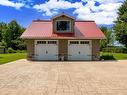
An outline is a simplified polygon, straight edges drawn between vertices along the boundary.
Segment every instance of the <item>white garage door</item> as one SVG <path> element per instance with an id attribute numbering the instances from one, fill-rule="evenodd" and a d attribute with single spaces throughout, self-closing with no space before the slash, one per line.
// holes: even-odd
<path id="1" fill-rule="evenodd" d="M 68 41 L 68 60 L 91 60 L 92 59 L 91 56 L 92 52 L 91 54 L 92 50 L 91 52 L 92 48 L 91 45 L 91 41 L 87 41 L 83 40 L 81 41 L 77 41 L 71 40 L 73 41 Z"/>
<path id="2" fill-rule="evenodd" d="M 58 41 L 54 40 L 46 40 L 44 41 L 35 41 L 35 51 L 36 57 L 34 57 L 38 60 L 58 60 Z"/>

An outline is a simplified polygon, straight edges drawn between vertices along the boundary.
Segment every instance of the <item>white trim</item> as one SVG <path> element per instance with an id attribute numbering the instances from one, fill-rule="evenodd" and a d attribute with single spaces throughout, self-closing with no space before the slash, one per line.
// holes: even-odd
<path id="1" fill-rule="evenodd" d="M 51 18 L 54 19 L 58 17 L 65 16 L 74 20 L 75 20 L 75 18 L 64 13 L 60 14 L 59 14 Z"/>

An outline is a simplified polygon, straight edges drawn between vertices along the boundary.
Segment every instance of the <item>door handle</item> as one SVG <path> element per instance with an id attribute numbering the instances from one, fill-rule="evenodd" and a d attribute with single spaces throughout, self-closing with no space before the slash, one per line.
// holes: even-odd
<path id="1" fill-rule="evenodd" d="M 48 51 L 46 49 L 46 54 L 48 54 Z"/>

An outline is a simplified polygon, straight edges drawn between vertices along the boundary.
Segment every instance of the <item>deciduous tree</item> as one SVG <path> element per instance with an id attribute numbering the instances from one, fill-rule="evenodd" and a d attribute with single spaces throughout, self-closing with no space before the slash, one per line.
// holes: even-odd
<path id="1" fill-rule="evenodd" d="M 116 37 L 117 40 L 127 48 L 127 0 L 125 0 L 123 4 L 118 10 L 118 17 L 116 21 L 115 22 L 114 29 Z"/>

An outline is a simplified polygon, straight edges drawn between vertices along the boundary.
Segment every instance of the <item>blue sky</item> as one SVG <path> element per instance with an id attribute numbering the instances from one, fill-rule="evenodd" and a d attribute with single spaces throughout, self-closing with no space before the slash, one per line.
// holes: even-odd
<path id="1" fill-rule="evenodd" d="M 26 27 L 35 19 L 49 19 L 53 16 L 58 14 L 64 12 L 70 15 L 75 17 L 76 19 L 85 20 L 95 20 L 98 25 L 104 24 L 107 25 L 112 25 L 114 20 L 116 20 L 117 16 L 117 10 L 122 4 L 124 0 L 0 0 L 0 22 L 9 22 L 12 20 L 17 20 L 19 24 L 20 24 L 25 27 Z"/>

